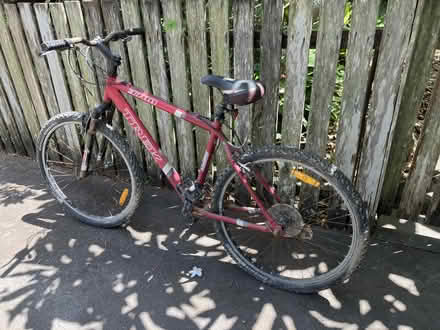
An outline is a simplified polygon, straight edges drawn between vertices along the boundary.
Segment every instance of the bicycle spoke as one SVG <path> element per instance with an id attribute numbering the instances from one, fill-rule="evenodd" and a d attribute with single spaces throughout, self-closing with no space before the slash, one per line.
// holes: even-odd
<path id="1" fill-rule="evenodd" d="M 62 153 L 58 151 L 52 147 L 50 147 L 50 150 L 62 156 L 62 157 L 67 159 L 73 163 L 75 162 L 70 158 L 66 156 Z"/>
<path id="2" fill-rule="evenodd" d="M 60 164 L 69 165 L 73 166 L 74 165 L 73 161 L 72 163 L 68 162 L 57 161 L 51 160 L 46 160 L 47 163 L 51 163 Z"/>
<path id="3" fill-rule="evenodd" d="M 64 177 L 73 176 L 70 174 L 56 174 L 51 176 L 55 177 Z"/>
<path id="4" fill-rule="evenodd" d="M 66 146 L 74 152 L 78 151 L 76 150 L 75 150 L 70 146 L 62 139 L 60 139 L 62 140 L 58 142 L 60 142 Z"/>
<path id="5" fill-rule="evenodd" d="M 68 187 L 74 183 L 75 182 L 71 182 L 61 188 L 62 191 L 67 189 L 67 187 Z"/>
<path id="6" fill-rule="evenodd" d="M 55 172 L 55 173 L 68 174 L 67 172 L 64 172 L 54 168 L 50 168 L 49 170 Z"/>

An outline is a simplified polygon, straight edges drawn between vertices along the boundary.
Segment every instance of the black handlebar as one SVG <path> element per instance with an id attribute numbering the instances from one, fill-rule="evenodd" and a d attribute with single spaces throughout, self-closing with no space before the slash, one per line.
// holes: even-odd
<path id="1" fill-rule="evenodd" d="M 146 31 L 142 28 L 133 28 L 122 31 L 117 31 L 109 33 L 104 39 L 98 38 L 93 40 L 89 40 L 82 38 L 70 38 L 55 40 L 46 41 L 41 44 L 42 54 L 46 52 L 57 50 L 64 50 L 72 48 L 74 44 L 78 44 L 81 43 L 90 46 L 96 46 L 100 45 L 107 46 L 108 43 L 116 41 L 127 38 L 128 36 L 137 35 L 141 35 Z M 97 47 L 102 51 L 103 51 L 103 47 Z M 107 53 L 103 55 L 108 55 Z"/>

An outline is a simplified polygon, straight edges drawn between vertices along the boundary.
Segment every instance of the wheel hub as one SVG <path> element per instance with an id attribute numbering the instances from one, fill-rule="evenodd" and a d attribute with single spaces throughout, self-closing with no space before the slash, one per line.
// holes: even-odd
<path id="1" fill-rule="evenodd" d="M 286 204 L 277 204 L 268 209 L 268 213 L 272 216 L 276 223 L 282 227 L 282 237 L 296 237 L 301 235 L 306 226 L 305 225 L 302 217 L 298 210 L 294 207 L 290 205 Z"/>

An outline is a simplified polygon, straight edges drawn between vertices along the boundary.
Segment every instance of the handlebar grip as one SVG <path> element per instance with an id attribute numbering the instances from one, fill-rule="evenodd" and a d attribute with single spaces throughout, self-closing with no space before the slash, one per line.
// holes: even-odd
<path id="1" fill-rule="evenodd" d="M 139 35 L 145 33 L 145 29 L 143 28 L 134 28 L 126 30 L 127 35 Z"/>
<path id="2" fill-rule="evenodd" d="M 43 52 L 51 51 L 54 50 L 58 50 L 67 49 L 71 47 L 70 43 L 66 40 L 64 39 L 62 40 L 54 40 L 46 41 L 41 44 L 41 48 Z"/>

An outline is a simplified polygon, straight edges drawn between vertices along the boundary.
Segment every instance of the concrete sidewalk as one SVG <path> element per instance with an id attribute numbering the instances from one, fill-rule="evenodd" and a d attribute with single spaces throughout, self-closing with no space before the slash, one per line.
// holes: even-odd
<path id="1" fill-rule="evenodd" d="M 409 247 L 391 231 L 381 231 L 371 244 L 368 254 L 361 267 L 346 285 L 314 295 L 297 295 L 264 286 L 231 264 L 220 249 L 210 222 L 200 222 L 185 236 L 180 214 L 180 205 L 171 191 L 155 189 L 148 191 L 130 226 L 125 229 L 106 230 L 89 227 L 63 215 L 61 209 L 45 189 L 36 163 L 21 157 L 0 155 L 0 330 L 42 329 L 242 329 L 440 329 L 438 314 L 440 286 L 440 253 L 430 247 L 438 243 L 437 239 Z M 203 278 L 190 279 L 186 274 L 195 265 L 203 268 Z"/>

